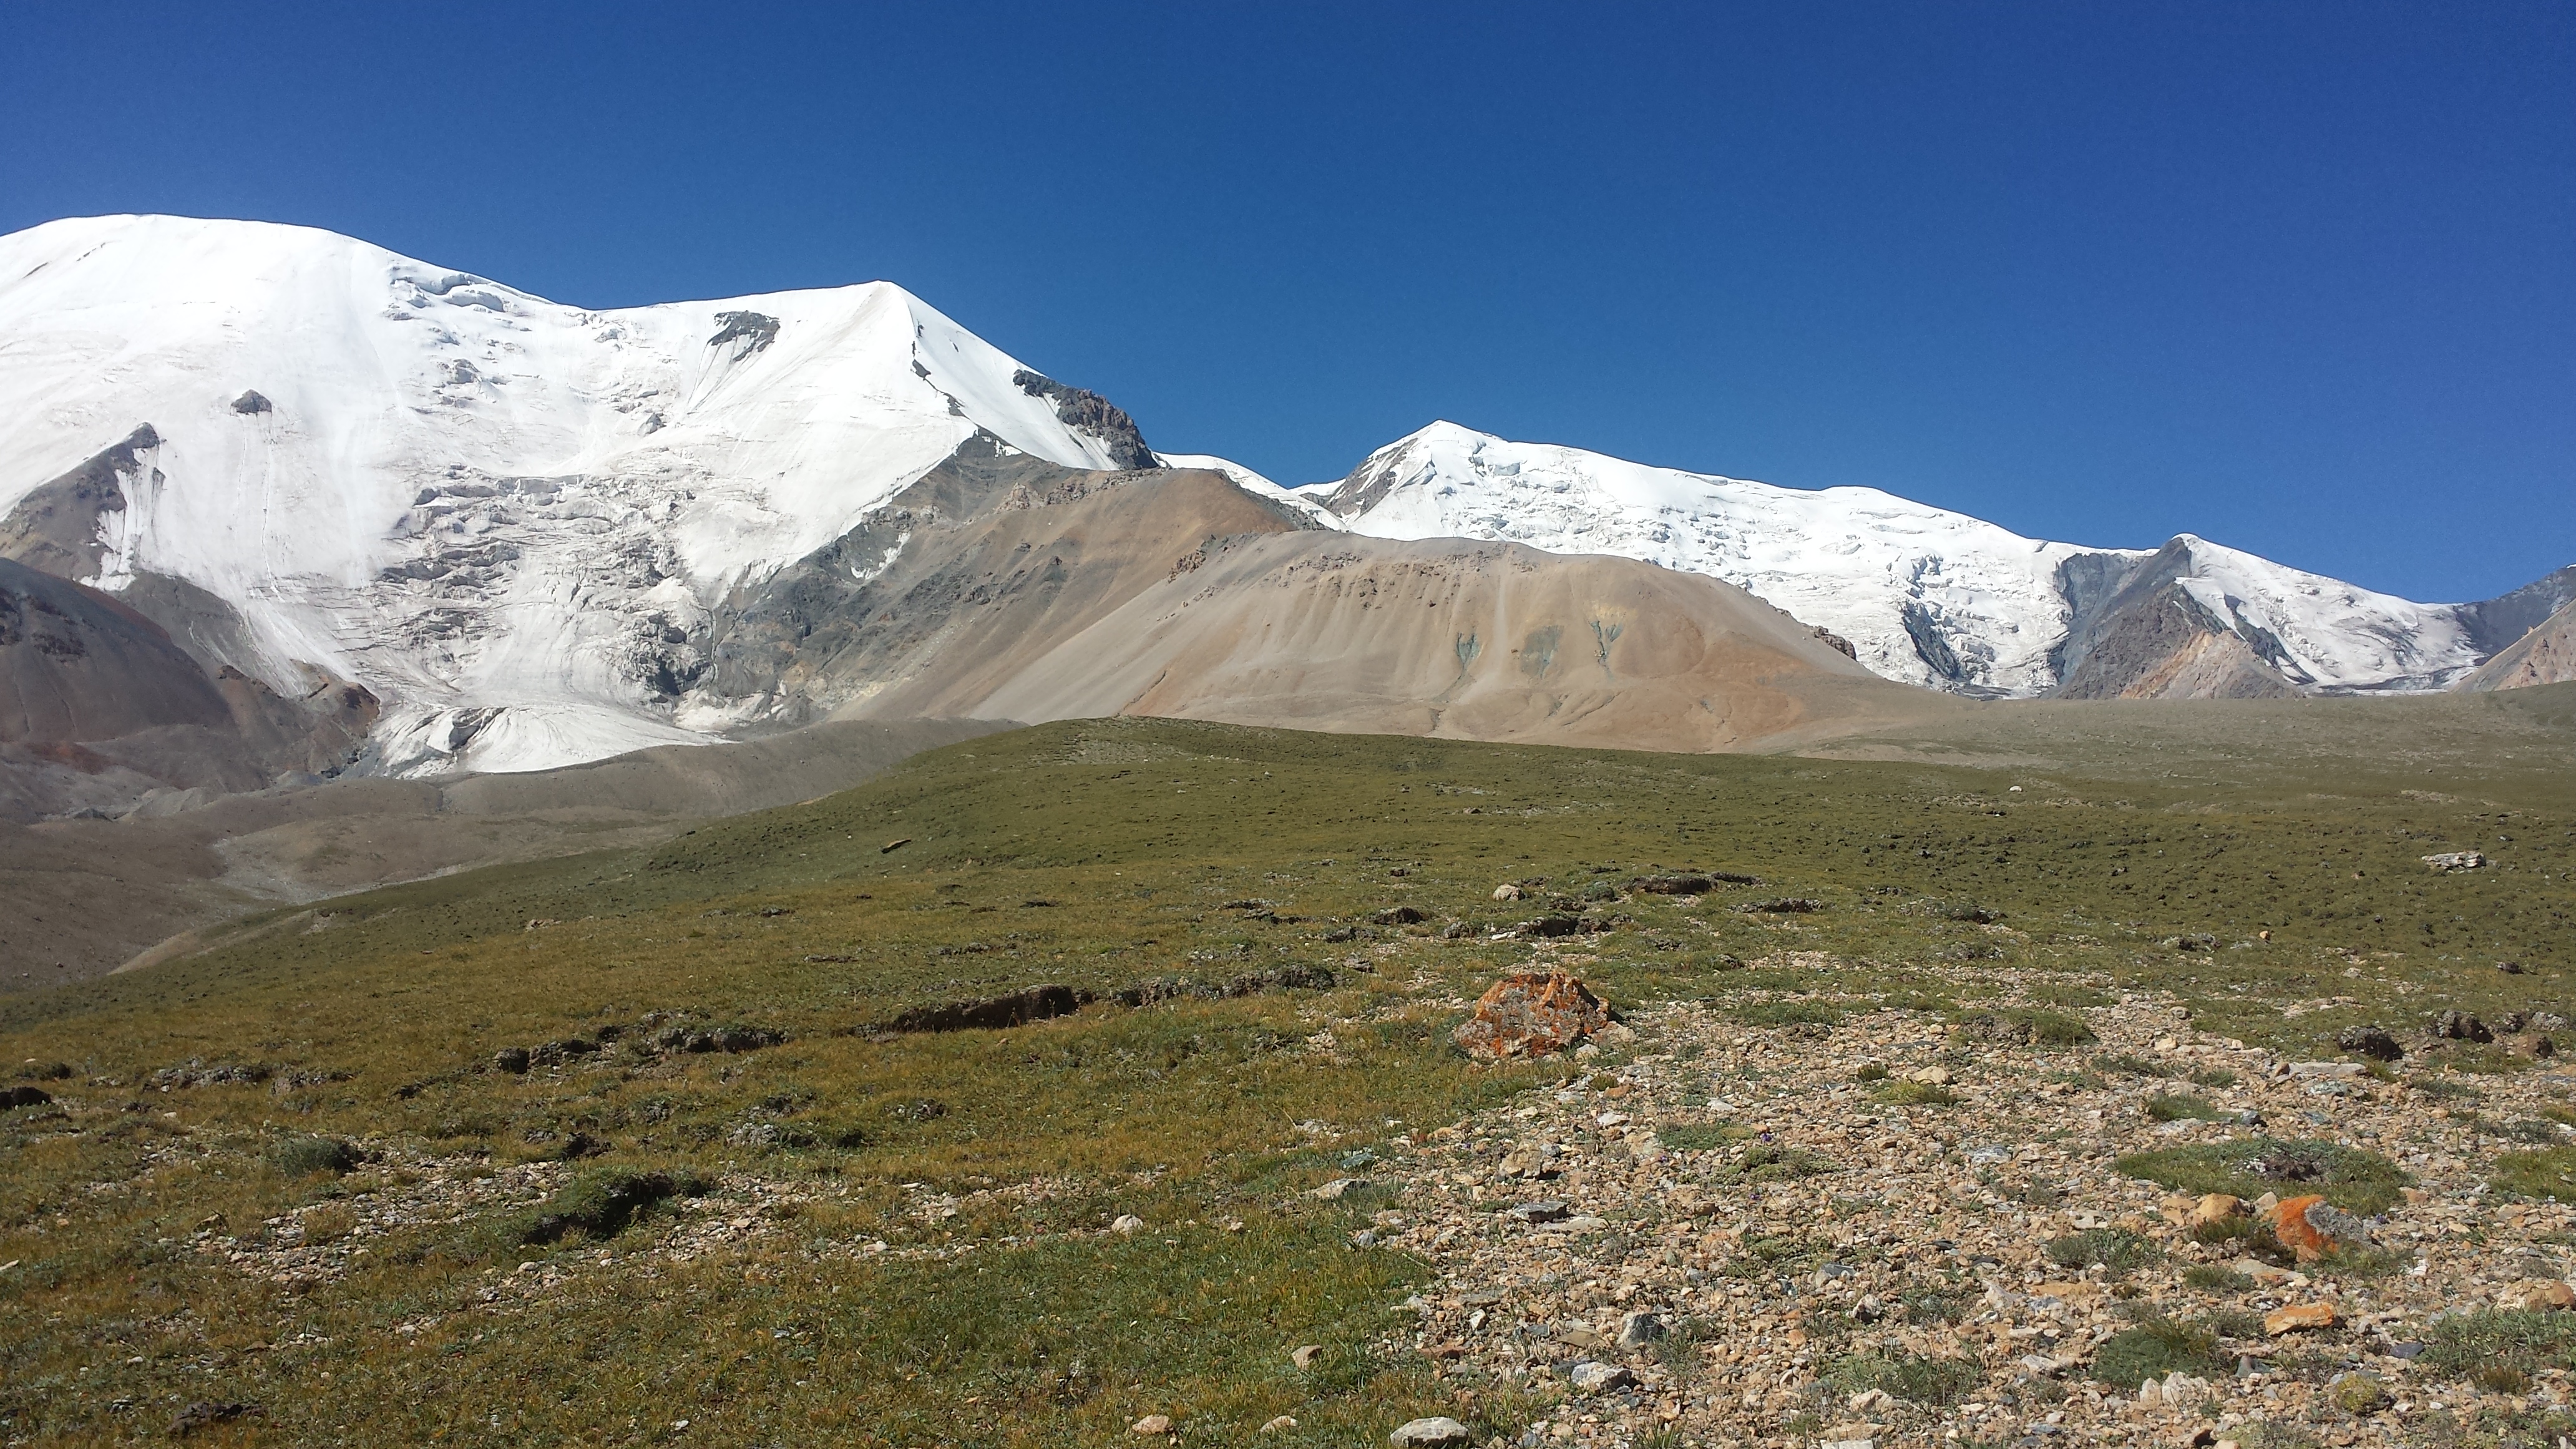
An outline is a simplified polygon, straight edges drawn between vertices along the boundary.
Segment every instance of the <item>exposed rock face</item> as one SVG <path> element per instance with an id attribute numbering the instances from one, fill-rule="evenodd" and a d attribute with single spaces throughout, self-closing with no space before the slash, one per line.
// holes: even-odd
<path id="1" fill-rule="evenodd" d="M 342 769 L 377 717 L 378 701 L 359 686 L 325 680 L 293 701 L 231 666 L 208 668 L 148 617 L 113 595 L 0 558 L 0 743 L 1 817 L 33 818 L 78 804 L 117 806 L 157 787 L 220 793 L 260 788 L 284 771 L 326 776 Z"/>
<path id="2" fill-rule="evenodd" d="M 0 558 L 0 743 L 58 744 L 108 740 L 163 726 L 225 727 L 233 720 L 227 701 L 192 658 L 174 644 L 163 630 L 110 595 Z"/>
<path id="3" fill-rule="evenodd" d="M 709 691 L 730 700 L 758 703 L 765 719 L 790 726 L 833 713 L 872 718 L 977 714 L 992 689 L 1133 597 L 1170 577 L 1214 538 L 1296 529 L 1304 522 L 1211 473 L 1184 470 L 1109 472 L 1061 468 L 979 438 L 826 548 L 723 603 L 711 627 Z"/>
<path id="4" fill-rule="evenodd" d="M 2576 681 L 2576 602 L 2567 603 L 2461 680 L 2455 687 L 2466 691 L 2493 691 Z M 2552 581 L 2569 572 L 2562 570 Z"/>
<path id="5" fill-rule="evenodd" d="M 2066 698 L 2270 698 L 2300 694 L 2300 682 L 2287 677 L 2279 665 L 2288 658 L 2277 640 L 2248 624 L 2218 617 L 2181 583 L 2193 566 L 2189 549 L 2178 540 L 2129 572 L 2088 614 L 2081 614 L 2054 655 L 2061 679 L 2053 694 Z"/>
<path id="6" fill-rule="evenodd" d="M 2566 608 L 2576 603 L 2576 564 L 2571 564 L 2510 592 L 2487 600 L 2459 606 L 2458 615 L 2481 650 L 2491 655 L 2500 652 L 2553 618 L 2564 621 Z"/>
<path id="7" fill-rule="evenodd" d="M 1606 1008 L 1579 979 L 1560 971 L 1519 973 L 1503 978 L 1483 994 L 1471 1019 L 1453 1034 L 1458 1045 L 1472 1056 L 1489 1060 L 1544 1055 L 1569 1049 L 1589 1035 L 1610 1025 Z"/>
<path id="8" fill-rule="evenodd" d="M 160 479 L 151 459 L 162 443 L 155 429 L 146 422 L 121 441 L 24 496 L 0 523 L 0 556 L 65 579 L 96 579 L 106 552 L 102 519 L 128 509 L 130 486 L 139 481 Z"/>
<path id="9" fill-rule="evenodd" d="M 1145 443 L 1132 417 L 1100 395 L 1084 389 L 1071 387 L 1023 368 L 1013 375 L 1012 382 L 1030 395 L 1050 401 L 1065 425 L 1103 441 L 1113 462 L 1121 469 L 1142 470 L 1160 466 L 1152 449 Z"/>

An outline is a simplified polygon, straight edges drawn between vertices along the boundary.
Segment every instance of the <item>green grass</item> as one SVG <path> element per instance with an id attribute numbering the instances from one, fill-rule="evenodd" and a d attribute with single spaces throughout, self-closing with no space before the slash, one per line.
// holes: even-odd
<path id="1" fill-rule="evenodd" d="M 1724 1125 L 1692 1124 L 1672 1124 L 1658 1130 L 1658 1139 L 1665 1148 L 1677 1151 L 1707 1151 L 1725 1147 L 1751 1136 L 1751 1129 Z"/>
<path id="2" fill-rule="evenodd" d="M 1835 1365 L 1829 1377 L 1837 1392 L 1849 1394 L 1875 1389 L 1916 1404 L 1944 1407 L 1967 1401 L 1984 1382 L 1984 1368 L 1973 1359 L 1909 1354 L 1872 1354 L 1851 1355 Z"/>
<path id="3" fill-rule="evenodd" d="M 1531 945 L 1365 924 L 1397 906 L 1499 929 L 1545 905 L 1491 900 L 1496 883 L 1546 877 L 1533 897 L 1682 868 L 1760 875 L 1759 895 L 1823 901 L 1814 914 L 1752 914 L 1643 894 L 1619 903 L 1631 924 L 1563 947 L 1614 1007 L 1696 1000 L 1751 1024 L 1811 1033 L 1878 1006 L 1946 1014 L 1982 1046 L 2080 1048 L 2084 1009 L 2133 989 L 2173 992 L 2204 1030 L 2298 1051 L 2314 1032 L 2278 1006 L 2341 991 L 2370 1011 L 2499 1011 L 2566 994 L 2576 796 L 2552 769 L 2436 777 L 2418 760 L 2380 775 L 2259 741 L 2217 766 L 2064 776 L 2017 796 L 2028 772 L 1916 764 L 1546 750 L 1123 720 L 1049 725 L 933 751 L 853 792 L 702 826 L 663 845 L 464 873 L 256 918 L 201 956 L 38 995 L 0 997 L 0 1060 L 70 1064 L 44 1083 L 67 1108 L 1 1117 L 0 1419 L 34 1444 L 99 1443 L 129 1431 L 114 1402 L 252 1401 L 273 1442 L 622 1442 L 686 1416 L 708 1442 L 1115 1443 L 1141 1413 L 1170 1412 L 1205 1443 L 1293 1413 L 1297 1444 L 1373 1442 L 1415 1413 L 1458 1412 L 1486 1437 L 1517 1437 L 1507 1393 L 1464 1411 L 1421 1359 L 1373 1350 L 1425 1270 L 1406 1254 L 1350 1246 L 1384 1197 L 1305 1198 L 1345 1157 L 1566 1080 L 1566 1063 L 1479 1067 L 1449 1045 L 1456 998 L 1534 959 Z M 365 1205 L 424 1190 L 425 1171 L 448 1185 L 540 1171 L 556 1190 L 375 1237 L 347 1273 L 288 1287 L 188 1247 L 196 1230 L 261 1242 L 276 1219 L 352 1242 Z M 902 1012 L 1054 983 L 1096 998 L 1075 1014 L 1004 1030 L 872 1035 Z M 1667 1144 L 1711 1154 L 1718 1189 L 1832 1173 L 1815 1155 L 1667 1124 Z M 1116 1006 L 1120 989 L 1175 977 L 1215 985 L 1296 966 L 1334 970 L 1333 986 Z M 2492 798 L 2518 800 L 2513 871 L 2426 877 L 2416 855 L 2492 834 Z M 1829 1248 L 1787 1234 L 1748 1242 L 1725 1271 L 1757 1280 L 1812 1272 Z M 2035 1008 L 1993 1007 L 1963 948 L 2049 974 Z M 2152 1153 L 2174 1185 L 2259 1195 L 2238 1159 Z M 152 1073 L 192 1062 L 266 1067 L 274 1082 L 151 1090 Z M 1946 1361 L 1883 1361 L 1854 1375 L 1939 1402 Z M 755 1222 L 680 1263 L 649 1250 L 673 1223 Z M 2400 1179 L 2338 1160 L 2329 1196 L 2365 1212 Z M 562 1279 L 538 1310 L 505 1310 L 522 1260 Z M 494 1054 L 578 1039 L 601 1047 L 510 1074 Z M 2503 944 L 2527 974 L 2463 972 L 2444 957 Z M 2153 943 L 2183 933 L 2247 942 L 2265 928 L 2270 944 L 2179 955 Z M 742 1050 L 661 1050 L 657 1039 L 730 1028 Z M 1906 907 L 1911 901 L 1970 902 L 1995 922 Z M 1327 1346 L 1313 1373 L 1285 1369 L 1296 1343 Z M 1134 1238 L 1101 1231 L 1120 1212 L 1148 1221 Z M 2371 977 L 2345 980 L 2346 950 L 2370 953 Z"/>
<path id="4" fill-rule="evenodd" d="M 2489 1181 L 2500 1192 L 2527 1198 L 2576 1202 L 2576 1147 L 2555 1147 L 2534 1151 L 2501 1153 Z"/>
<path id="5" fill-rule="evenodd" d="M 2218 1120 L 2223 1114 L 2205 1099 L 2190 1094 L 2160 1094 L 2146 1101 L 2145 1110 L 2149 1118 L 2160 1123 L 2181 1120 Z"/>
<path id="6" fill-rule="evenodd" d="M 2055 1050 L 2069 1049 L 2094 1043 L 2098 1038 L 2080 1018 L 2058 1011 L 2022 1008 L 2006 1008 L 1965 1011 L 1956 1018 L 1959 1026 L 1968 1036 L 2008 1044 Z"/>
<path id="7" fill-rule="evenodd" d="M 2399 1189 L 2410 1180 L 2401 1168 L 2378 1154 L 2315 1140 L 2282 1141 L 2264 1136 L 2122 1156 L 2115 1164 L 2121 1172 L 2181 1191 L 2231 1194 L 2250 1200 L 2270 1191 L 2284 1198 L 2306 1194 L 2322 1195 L 2337 1206 L 2363 1215 L 2381 1212 L 2399 1200 Z"/>
<path id="8" fill-rule="evenodd" d="M 1946 1106 L 1955 1104 L 1959 1098 L 1948 1089 L 1940 1085 L 1909 1080 L 1895 1080 L 1882 1083 L 1871 1091 L 1872 1100 L 1888 1105 L 1908 1107 L 1921 1106 Z"/>
<path id="9" fill-rule="evenodd" d="M 2103 1266 L 2116 1271 L 2126 1271 L 2160 1259 L 2162 1255 L 2153 1242 L 2130 1230 L 2115 1227 L 2086 1230 L 2056 1238 L 2046 1245 L 2046 1254 L 2051 1262 L 2062 1267 L 2076 1268 Z"/>
<path id="10" fill-rule="evenodd" d="M 2436 1372 L 2456 1377 L 2506 1376 L 2523 1381 L 2545 1369 L 2576 1370 L 2576 1313 L 2554 1310 L 2511 1310 L 2487 1308 L 2445 1317 L 2432 1325 L 2422 1363 Z M 2510 1392 L 2512 1387 L 2481 1378 Z"/>
<path id="11" fill-rule="evenodd" d="M 2161 1379 L 2174 1372 L 2207 1378 L 2226 1372 L 2228 1365 L 2219 1348 L 2218 1335 L 2210 1326 L 2157 1317 L 2116 1333 L 2096 1349 L 2091 1373 L 2095 1381 L 2133 1392 L 2145 1379 Z"/>

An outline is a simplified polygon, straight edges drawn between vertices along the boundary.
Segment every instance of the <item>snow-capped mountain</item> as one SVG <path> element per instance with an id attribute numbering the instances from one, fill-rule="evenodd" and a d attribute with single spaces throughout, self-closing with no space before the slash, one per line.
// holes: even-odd
<path id="1" fill-rule="evenodd" d="M 2185 534 L 2162 550 L 2097 549 L 2021 537 L 1995 525 L 1867 488 L 1804 490 L 1641 465 L 1567 447 L 1511 442 L 1443 421 L 1378 450 L 1340 483 L 1310 488 L 1356 532 L 1390 538 L 1453 536 L 1509 540 L 1556 552 L 1616 554 L 1722 578 L 1850 642 L 1860 663 L 1885 677 L 1971 694 L 2018 698 L 2059 692 L 2102 611 L 2151 563 L 2200 611 L 2195 629 L 2231 634 L 2279 688 L 2345 691 L 2440 688 L 2486 655 L 2457 606 L 2418 604 L 2286 567 Z"/>
<path id="2" fill-rule="evenodd" d="M 174 580 L 239 612 L 230 662 L 288 689 L 334 678 L 361 682 L 386 701 L 386 763 L 530 769 L 662 742 L 697 740 L 688 694 L 707 611 L 734 585 L 815 551 L 982 430 L 1021 452 L 1079 469 L 1155 466 L 1127 417 L 1095 396 L 1043 379 L 892 283 L 602 311 L 570 307 L 317 229 L 131 215 L 58 221 L 0 239 L 0 515 L 103 452 L 120 485 L 67 544 L 75 577 L 116 591 Z"/>
<path id="3" fill-rule="evenodd" d="M 2183 536 L 2152 552 L 2049 543 L 1870 489 L 1805 491 L 1663 469 L 1436 424 L 1379 451 L 1342 483 L 1290 490 L 1221 457 L 1156 454 L 1117 406 L 1028 369 L 892 283 L 600 311 L 573 307 L 307 227 L 160 217 L 68 219 L 0 239 L 0 559 L 101 590 L 166 631 L 259 745 L 239 758 L 298 773 L 365 736 L 363 769 L 399 773 L 535 769 L 860 710 L 979 709 L 1014 669 L 1056 678 L 1033 654 L 1225 555 L 1229 538 L 1335 528 L 1395 543 L 1457 537 L 1628 558 L 1725 580 L 1794 617 L 1797 669 L 1846 670 L 1809 627 L 1880 676 L 1972 695 L 2250 694 L 2441 687 L 2576 595 L 2576 567 L 2484 605 L 2417 605 Z M 1564 629 L 1597 629 L 1607 652 L 1618 605 L 1585 589 L 1646 590 L 1627 573 L 1547 565 L 1566 580 Z M 1500 616 L 1413 638 L 1450 616 L 1429 608 L 1403 638 L 1472 675 Z M 1442 547 L 1410 553 L 1346 540 L 1342 552 L 1433 575 L 1467 568 Z M 1701 585 L 1692 606 L 1733 621 L 1742 597 Z M 204 728 L 202 690 L 151 728 Z M 1712 629 L 1769 639 L 1780 622 L 1763 612 Z M 1420 718 L 1468 720 L 1440 690 Z M 1530 625 L 1514 654 L 1556 657 Z M 1248 678 L 1311 663 L 1268 657 Z M 1703 707 L 1736 686 L 1695 683 Z"/>

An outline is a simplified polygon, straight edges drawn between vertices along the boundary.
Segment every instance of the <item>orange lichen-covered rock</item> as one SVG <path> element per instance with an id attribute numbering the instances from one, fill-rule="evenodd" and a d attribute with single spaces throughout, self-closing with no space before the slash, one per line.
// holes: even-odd
<path id="1" fill-rule="evenodd" d="M 1456 1030 L 1453 1038 L 1462 1050 L 1479 1059 L 1496 1060 L 1543 1055 L 1567 1049 L 1610 1024 L 1607 1008 L 1578 978 L 1560 971 L 1517 973 L 1498 980 L 1478 1001 L 1472 1018 Z"/>
<path id="2" fill-rule="evenodd" d="M 2331 1253 L 2354 1246 L 2365 1246 L 2371 1241 L 2368 1225 L 2361 1219 L 2332 1205 L 2320 1195 L 2307 1195 L 2281 1201 L 2271 1213 L 2271 1225 L 2276 1240 L 2302 1263 L 2315 1262 Z"/>
<path id="3" fill-rule="evenodd" d="M 2338 1322 L 2338 1315 L 2331 1305 L 2323 1303 L 2284 1306 L 2267 1314 L 2262 1324 L 2268 1335 L 2278 1337 L 2292 1332 L 2333 1327 Z"/>

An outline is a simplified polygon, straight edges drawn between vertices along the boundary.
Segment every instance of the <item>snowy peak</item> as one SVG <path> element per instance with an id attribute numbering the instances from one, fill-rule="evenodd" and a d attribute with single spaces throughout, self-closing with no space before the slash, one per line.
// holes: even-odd
<path id="1" fill-rule="evenodd" d="M 2059 693 L 2080 678 L 2084 692 L 2124 693 L 2154 675 L 2157 689 L 2192 689 L 2224 673 L 2230 690 L 2341 691 L 2438 689 L 2486 654 L 2459 606 L 2418 604 L 2287 567 L 2186 534 L 2157 550 L 2103 549 L 2031 539 L 1982 521 L 1864 487 L 1804 490 L 1636 464 L 1574 448 L 1513 442 L 1440 421 L 1374 453 L 1323 498 L 1357 532 L 1392 538 L 1458 536 L 1516 541 L 1557 552 L 1616 554 L 1722 578 L 1851 642 L 1861 663 L 1883 676 L 1970 695 L 2020 697 Z M 2118 610 L 2178 609 L 2188 617 L 2129 624 Z M 2117 632 L 2121 648 L 2099 655 L 2094 648 Z M 2207 640 L 2222 634 L 2233 642 L 2215 653 Z M 2201 662 L 2186 670 L 2180 650 Z"/>
<path id="2" fill-rule="evenodd" d="M 647 744 L 701 739 L 674 718 L 705 661 L 709 620 L 728 591 L 818 550 L 977 435 L 1065 468 L 1152 466 L 1131 419 L 1095 395 L 1053 383 L 890 282 L 613 310 L 585 310 L 309 227 L 148 216 L 69 219 L 0 238 L 0 400 L 14 424 L 0 439 L 0 533 L 37 497 L 59 505 L 75 472 L 119 480 L 70 525 L 94 557 L 80 578 L 112 588 L 164 579 L 240 611 L 231 664 L 280 683 L 320 677 L 360 681 L 386 700 L 392 764 L 441 765 L 465 750 L 478 769 L 537 768 Z"/>
<path id="3" fill-rule="evenodd" d="M 2059 590 L 2056 572 L 2069 559 L 2103 552 L 2026 539 L 1987 523 L 1863 487 L 1808 491 L 1632 463 L 1569 447 L 1512 442 L 1442 421 L 1379 450 L 1325 497 L 1357 532 L 1393 538 L 1456 536 L 1517 541 L 1551 551 L 1616 554 L 1723 579 L 1851 642 L 1860 663 L 1883 676 L 1971 694 L 2028 696 L 2054 684 L 2047 649 L 2064 634 L 2071 612 Z"/>

